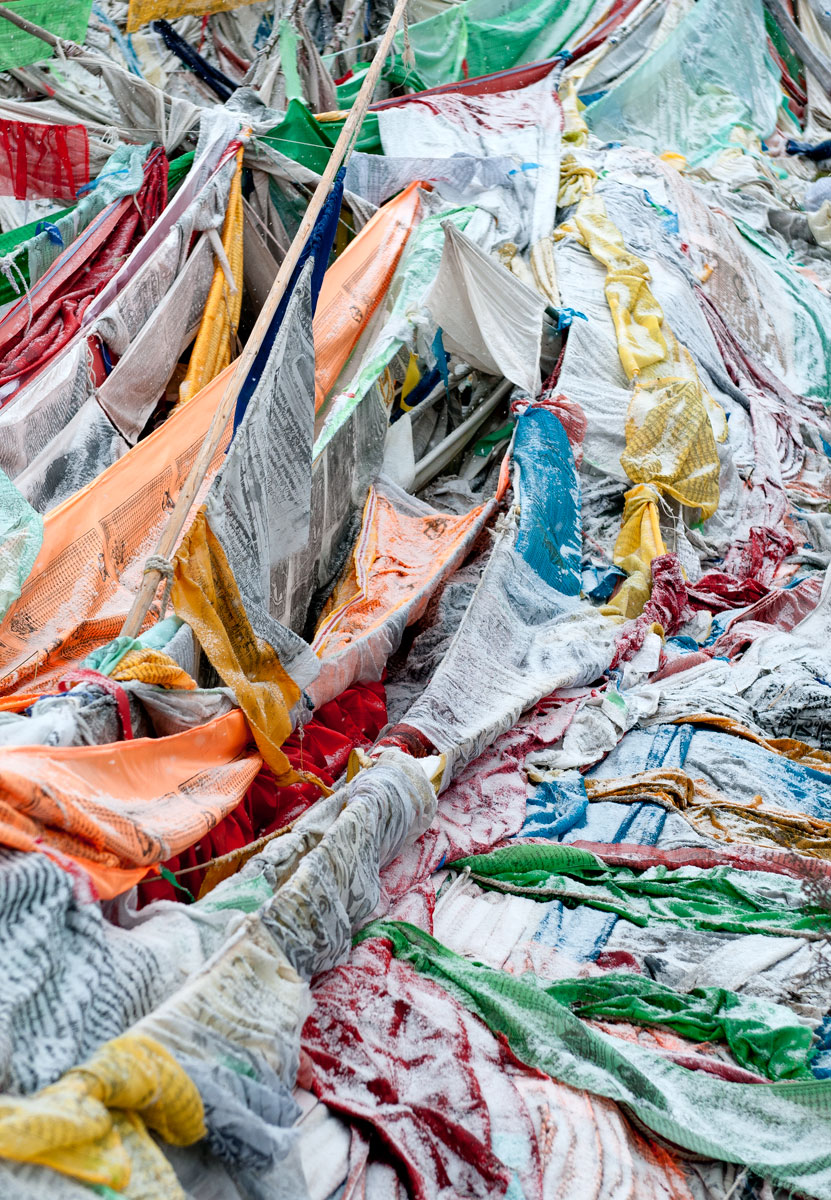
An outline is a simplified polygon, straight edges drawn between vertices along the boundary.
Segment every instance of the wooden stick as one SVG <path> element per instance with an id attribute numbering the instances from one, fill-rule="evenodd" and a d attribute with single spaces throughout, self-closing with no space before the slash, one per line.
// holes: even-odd
<path id="1" fill-rule="evenodd" d="M 169 560 L 177 545 L 186 519 L 235 408 L 240 391 L 287 287 L 311 231 L 328 195 L 337 172 L 350 150 L 367 110 L 394 36 L 408 0 L 397 0 L 386 31 L 313 195 L 299 228 L 280 267 L 276 278 L 214 415 L 202 445 L 159 540 L 154 556 Z M 125 636 L 135 637 L 139 633 L 162 576 L 157 567 L 145 568 L 144 577 L 121 632 Z"/>

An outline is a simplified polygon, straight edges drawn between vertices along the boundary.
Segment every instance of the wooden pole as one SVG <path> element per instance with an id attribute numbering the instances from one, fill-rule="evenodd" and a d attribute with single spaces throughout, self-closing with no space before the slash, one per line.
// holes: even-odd
<path id="1" fill-rule="evenodd" d="M 337 172 L 350 150 L 367 110 L 398 25 L 405 11 L 407 0 L 397 0 L 391 19 L 362 85 L 299 227 L 216 410 L 198 455 L 181 490 L 153 555 L 168 562 L 177 545 L 187 517 L 235 408 L 240 391 L 287 287 L 309 235 L 325 202 Z M 155 567 L 148 567 L 121 632 L 125 636 L 136 637 L 139 632 L 163 574 Z"/>

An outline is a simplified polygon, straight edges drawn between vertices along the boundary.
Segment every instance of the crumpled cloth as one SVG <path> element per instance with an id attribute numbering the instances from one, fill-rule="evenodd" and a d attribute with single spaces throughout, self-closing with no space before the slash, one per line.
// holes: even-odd
<path id="1" fill-rule="evenodd" d="M 42 1164 L 87 1183 L 102 1184 L 121 1191 L 128 1185 L 136 1158 L 141 1171 L 150 1170 L 156 1177 L 159 1196 L 176 1197 L 182 1194 L 164 1157 L 147 1132 L 149 1128 L 174 1145 L 190 1145 L 205 1136 L 203 1106 L 197 1088 L 176 1060 L 157 1041 L 140 1034 L 127 1034 L 103 1045 L 87 1062 L 68 1071 L 61 1080 L 30 1097 L 0 1099 L 0 1155 L 19 1161 Z"/>
<path id="2" fill-rule="evenodd" d="M 378 920 L 362 930 L 359 939 L 384 938 L 396 956 L 445 987 L 453 998 L 481 1018 L 495 1034 L 503 1034 L 516 1057 L 561 1081 L 624 1105 L 642 1125 L 674 1144 L 709 1158 L 742 1163 L 773 1183 L 826 1200 L 831 1196 L 831 1163 L 826 1148 L 831 1126 L 826 1091 L 821 1080 L 789 1080 L 764 1086 L 727 1082 L 704 1071 L 689 1071 L 646 1047 L 596 1032 L 533 982 L 460 957 L 415 926 Z"/>
<path id="3" fill-rule="evenodd" d="M 599 857 L 567 844 L 518 844 L 457 860 L 451 866 L 454 871 L 470 870 L 471 878 L 480 886 L 546 900 L 559 899 L 572 906 L 581 904 L 613 913 L 642 927 L 655 920 L 687 928 L 819 938 L 824 930 L 831 930 L 831 913 L 804 898 L 801 883 L 781 875 L 736 871 L 727 866 L 705 870 L 683 867 L 671 871 L 660 865 L 638 874 L 628 868 L 607 866 Z"/>

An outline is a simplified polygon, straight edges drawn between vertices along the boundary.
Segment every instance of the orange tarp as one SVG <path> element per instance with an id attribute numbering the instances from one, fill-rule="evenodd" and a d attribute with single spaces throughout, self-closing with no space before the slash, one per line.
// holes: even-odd
<path id="1" fill-rule="evenodd" d="M 4 747 L 0 772 L 0 844 L 29 852 L 48 846 L 69 856 L 90 874 L 102 898 L 117 896 L 144 876 L 151 865 L 165 861 L 198 841 L 235 808 L 262 765 L 260 755 L 248 748 L 250 735 L 244 714 L 237 709 L 200 727 L 167 737 L 138 739 L 109 745 L 76 747 Z"/>
<path id="2" fill-rule="evenodd" d="M 411 232 L 417 223 L 420 205 L 418 189 L 427 185 L 414 181 L 398 196 L 381 207 L 360 233 L 326 272 L 320 294 L 313 325 L 316 367 L 315 412 L 319 410 L 343 369 L 359 338 L 385 295 Z"/>
<path id="3" fill-rule="evenodd" d="M 0 625 L 0 696 L 20 689 L 32 692 L 52 690 L 57 679 L 94 649 L 117 637 L 140 583 L 146 557 L 153 553 L 160 533 L 203 440 L 232 368 L 228 368 L 145 440 L 141 442 L 88 485 L 45 516 L 43 545 L 19 597 Z M 209 480 L 221 463 L 230 433 L 230 425 L 209 470 Z M 146 623 L 152 625 L 159 615 L 155 610 Z"/>
<path id="4" fill-rule="evenodd" d="M 365 506 L 361 532 L 348 567 L 341 579 L 318 626 L 312 646 L 324 663 L 370 637 L 402 609 L 406 611 L 406 625 L 412 624 L 421 617 L 441 580 L 461 562 L 493 508 L 492 503 L 477 507 L 462 515 L 399 511 L 391 499 L 372 487 Z M 356 676 L 347 674 L 339 682 L 333 694 L 348 686 Z"/>

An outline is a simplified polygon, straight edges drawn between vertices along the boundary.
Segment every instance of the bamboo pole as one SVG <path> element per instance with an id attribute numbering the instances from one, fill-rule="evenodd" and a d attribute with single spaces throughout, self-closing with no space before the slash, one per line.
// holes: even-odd
<path id="1" fill-rule="evenodd" d="M 181 490 L 151 559 L 168 561 L 176 548 L 187 517 L 234 410 L 240 391 L 287 287 L 309 235 L 325 202 L 339 168 L 349 152 L 367 110 L 398 25 L 405 11 L 407 0 L 397 0 L 388 26 L 358 94 L 303 218 L 216 410 L 198 455 Z M 121 631 L 122 635 L 135 637 L 139 632 L 163 574 L 156 566 L 147 566 L 139 589 Z"/>

